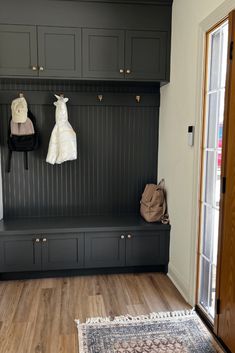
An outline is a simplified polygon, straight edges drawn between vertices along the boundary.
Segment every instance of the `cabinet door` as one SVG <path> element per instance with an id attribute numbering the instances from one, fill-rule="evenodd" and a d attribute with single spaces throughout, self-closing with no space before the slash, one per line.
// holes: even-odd
<path id="1" fill-rule="evenodd" d="M 73 28 L 51 27 L 38 26 L 38 38 L 39 76 L 56 77 L 81 77 L 81 29 Z"/>
<path id="2" fill-rule="evenodd" d="M 112 79 L 124 78 L 124 31 L 120 30 L 96 29 L 84 29 L 82 34 L 83 44 L 83 77 L 87 78 L 91 78 Z"/>
<path id="3" fill-rule="evenodd" d="M 118 232 L 99 232 L 95 233 L 87 233 L 85 236 L 85 268 L 93 268 L 116 267 L 125 266 L 125 240 L 123 236 Z"/>
<path id="4" fill-rule="evenodd" d="M 126 265 L 128 266 L 163 265 L 167 265 L 169 260 L 169 232 L 161 231 L 136 231 L 128 233 L 126 243 Z"/>
<path id="5" fill-rule="evenodd" d="M 38 76 L 37 65 L 37 43 L 36 26 L 10 25 L 0 25 L 0 75 L 5 76 Z"/>
<path id="6" fill-rule="evenodd" d="M 41 270 L 41 244 L 38 237 L 38 242 L 36 242 L 36 237 L 29 235 L 25 236 L 21 235 L 15 236 L 9 236 L 0 240 L 0 272 L 7 272 L 30 271 Z"/>
<path id="7" fill-rule="evenodd" d="M 158 80 L 166 80 L 166 71 L 168 56 L 168 49 L 167 32 L 145 31 L 126 31 L 125 62 L 125 71 L 127 79 Z"/>
<path id="8" fill-rule="evenodd" d="M 84 259 L 84 234 L 59 234 L 57 235 L 51 234 L 49 235 L 45 235 L 42 239 L 42 262 L 43 270 L 70 269 L 75 269 L 83 267 Z"/>

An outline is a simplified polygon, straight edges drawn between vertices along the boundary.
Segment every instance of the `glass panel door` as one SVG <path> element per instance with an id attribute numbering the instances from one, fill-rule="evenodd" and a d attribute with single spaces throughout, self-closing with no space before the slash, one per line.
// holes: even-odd
<path id="1" fill-rule="evenodd" d="M 219 225 L 220 199 L 220 185 L 222 146 L 223 130 L 225 87 L 227 63 L 228 31 L 228 21 L 225 21 L 214 30 L 208 33 L 207 38 L 208 55 L 207 60 L 207 70 L 205 98 L 205 108 L 204 135 L 202 153 L 203 162 L 202 169 L 202 190 L 200 203 L 201 209 L 200 260 L 199 289 L 199 304 L 212 321 L 215 315 L 216 268 L 217 264 L 218 231 Z"/>

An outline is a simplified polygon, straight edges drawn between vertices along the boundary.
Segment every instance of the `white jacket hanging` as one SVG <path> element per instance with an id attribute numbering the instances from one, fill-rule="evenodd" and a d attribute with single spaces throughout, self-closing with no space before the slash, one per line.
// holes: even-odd
<path id="1" fill-rule="evenodd" d="M 56 123 L 52 132 L 49 144 L 48 154 L 47 155 L 46 162 L 53 164 L 60 164 L 66 161 L 73 160 L 77 159 L 77 145 L 76 134 L 68 121 L 68 115 L 66 103 L 69 99 L 62 96 L 55 95 L 57 101 L 53 103 L 56 107 Z"/>

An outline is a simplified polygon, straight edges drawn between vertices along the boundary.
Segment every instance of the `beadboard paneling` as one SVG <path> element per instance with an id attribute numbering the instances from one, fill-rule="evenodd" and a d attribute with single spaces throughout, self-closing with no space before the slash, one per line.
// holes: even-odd
<path id="1" fill-rule="evenodd" d="M 41 148 L 37 151 L 29 152 L 29 171 L 24 170 L 23 153 L 13 152 L 12 164 L 10 173 L 6 173 L 7 155 L 7 132 L 10 113 L 10 104 L 0 104 L 0 139 L 2 159 L 3 198 L 4 212 L 4 219 L 24 217 L 68 216 L 137 213 L 139 208 L 139 202 L 145 183 L 156 181 L 157 173 L 158 123 L 158 106 L 132 105 L 90 105 L 68 104 L 69 118 L 70 122 L 77 134 L 78 148 L 78 160 L 52 166 L 45 162 L 50 135 L 54 125 L 54 116 L 55 110 L 53 104 L 32 104 L 28 101 L 30 110 L 36 117 L 41 136 Z M 155 95 L 159 97 L 159 92 Z"/>

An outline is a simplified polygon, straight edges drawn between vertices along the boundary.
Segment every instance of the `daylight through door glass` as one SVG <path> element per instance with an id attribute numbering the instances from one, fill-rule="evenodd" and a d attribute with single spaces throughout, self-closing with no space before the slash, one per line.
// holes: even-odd
<path id="1" fill-rule="evenodd" d="M 225 90 L 227 59 L 228 35 L 228 22 L 226 21 L 218 27 L 209 33 L 207 38 L 208 42 L 207 75 L 206 79 L 207 83 L 205 98 L 206 113 L 205 114 L 205 126 L 203 146 L 202 188 L 201 201 L 201 235 L 200 258 L 199 304 L 204 310 L 209 317 L 213 320 L 215 313 L 216 270 L 217 262 L 218 232 L 219 223 L 220 185 L 221 166 L 222 144 L 223 131 Z"/>

